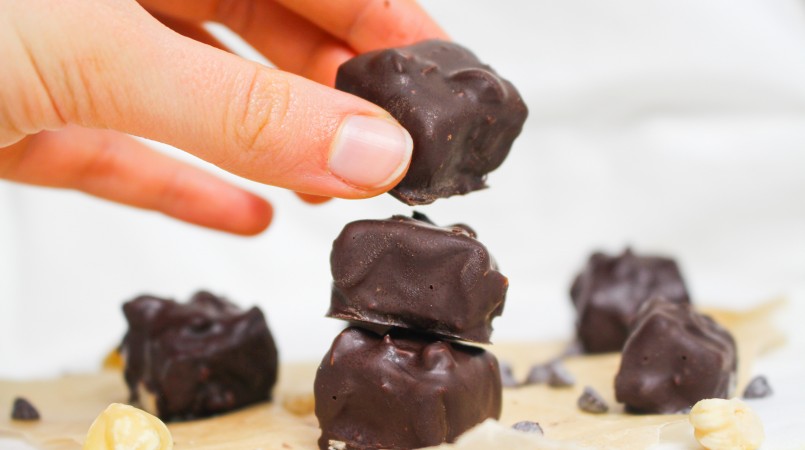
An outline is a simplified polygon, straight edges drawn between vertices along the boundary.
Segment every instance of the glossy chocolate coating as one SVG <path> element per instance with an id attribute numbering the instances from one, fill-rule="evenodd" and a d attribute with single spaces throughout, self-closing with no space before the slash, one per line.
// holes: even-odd
<path id="1" fill-rule="evenodd" d="M 256 306 L 245 311 L 224 299 L 203 291 L 196 294 L 185 304 L 149 296 L 142 296 L 124 304 L 123 310 L 130 327 L 121 347 L 125 362 L 125 379 L 130 391 L 130 401 L 139 403 L 164 420 L 184 420 L 222 413 L 271 398 L 271 390 L 276 380 L 277 370 L 277 350 L 263 314 Z"/>
<path id="2" fill-rule="evenodd" d="M 507 278 L 496 270 L 496 265 L 486 248 L 466 226 L 438 227 L 426 221 L 402 216 L 396 216 L 385 220 L 363 220 L 349 223 L 334 242 L 331 257 L 331 268 L 334 281 L 332 291 L 331 306 L 327 316 L 371 325 L 402 327 L 473 342 L 488 342 L 492 331 L 491 320 L 502 313 L 508 283 Z"/>
<path id="3" fill-rule="evenodd" d="M 621 350 L 628 335 L 630 326 L 640 306 L 650 298 L 660 296 L 671 302 L 689 303 L 690 299 L 678 266 L 672 259 L 656 256 L 639 256 L 626 249 L 622 255 L 612 257 L 599 252 L 591 255 L 586 266 L 573 283 L 570 294 L 577 311 L 577 335 L 585 351 L 591 353 L 615 352 Z"/>
<path id="4" fill-rule="evenodd" d="M 498 75 L 493 69 L 479 61 L 473 53 L 458 44 L 430 39 L 407 47 L 374 51 L 356 57 L 340 65 L 336 80 L 336 88 L 359 96 L 384 108 L 410 132 L 414 142 L 412 161 L 406 176 L 390 193 L 409 205 L 431 203 L 437 199 L 486 188 L 486 175 L 500 166 L 508 154 L 514 140 L 520 133 L 528 111 L 521 97 L 512 84 Z"/>
<path id="5" fill-rule="evenodd" d="M 709 317 L 695 312 L 690 304 L 670 302 L 656 298 L 644 304 L 640 311 L 631 334 L 624 347 L 620 368 L 615 380 L 616 399 L 626 405 L 628 410 L 635 412 L 664 414 L 681 412 L 690 408 L 700 400 L 710 398 L 729 398 L 734 390 L 737 361 L 735 343 L 731 335 Z"/>
<path id="6" fill-rule="evenodd" d="M 358 450 L 379 449 L 414 449 L 453 441 L 463 432 L 488 418 L 500 417 L 502 391 L 498 364 L 495 357 L 482 349 L 440 340 L 431 336 L 394 328 L 384 336 L 356 327 L 345 329 L 337 338 L 318 369 L 314 385 L 315 411 L 322 433 L 319 442 L 320 449 L 325 450 L 331 440 L 345 442 L 348 449 Z"/>

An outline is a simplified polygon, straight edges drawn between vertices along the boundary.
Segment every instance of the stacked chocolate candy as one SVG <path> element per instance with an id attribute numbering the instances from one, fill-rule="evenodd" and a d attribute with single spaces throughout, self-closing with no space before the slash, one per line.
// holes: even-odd
<path id="1" fill-rule="evenodd" d="M 437 227 L 421 214 L 413 217 L 396 216 L 385 220 L 363 220 L 348 224 L 335 241 L 331 255 L 333 282 L 331 306 L 328 316 L 348 321 L 352 324 L 338 336 L 319 367 L 315 382 L 315 411 L 321 427 L 320 448 L 367 449 L 412 449 L 454 441 L 461 433 L 488 418 L 498 418 L 501 410 L 501 384 L 498 363 L 493 355 L 481 349 L 456 341 L 489 342 L 492 319 L 502 313 L 508 281 L 497 269 L 494 259 L 468 226 Z"/>

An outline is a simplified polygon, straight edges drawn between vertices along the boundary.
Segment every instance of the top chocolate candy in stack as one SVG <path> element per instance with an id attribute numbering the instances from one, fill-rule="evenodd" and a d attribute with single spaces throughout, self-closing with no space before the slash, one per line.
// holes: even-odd
<path id="1" fill-rule="evenodd" d="M 406 177 L 389 193 L 409 205 L 431 203 L 438 199 L 486 188 L 485 175 L 500 166 L 508 154 L 514 140 L 520 133 L 528 112 L 523 100 L 512 84 L 498 75 L 492 68 L 480 62 L 474 54 L 460 45 L 446 41 L 430 40 L 406 47 L 375 51 L 360 55 L 341 65 L 337 73 L 336 88 L 359 96 L 384 108 L 410 132 L 414 142 L 412 161 Z"/>
<path id="2" fill-rule="evenodd" d="M 421 215 L 416 215 L 425 221 L 398 215 L 386 220 L 363 220 L 348 224 L 335 241 L 331 256 L 333 283 L 331 306 L 328 316 L 383 327 L 400 327 L 466 341 L 489 342 L 492 319 L 502 313 L 508 281 L 500 272 L 485 246 L 475 239 L 475 233 L 466 226 L 437 227 Z"/>

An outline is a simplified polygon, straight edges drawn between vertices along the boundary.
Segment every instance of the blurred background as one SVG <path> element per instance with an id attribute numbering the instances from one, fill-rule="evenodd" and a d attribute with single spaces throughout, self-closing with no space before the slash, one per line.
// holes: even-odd
<path id="1" fill-rule="evenodd" d="M 567 292 L 572 279 L 592 250 L 619 252 L 627 244 L 639 252 L 662 253 L 678 258 L 697 303 L 742 309 L 776 296 L 788 296 L 793 312 L 782 319 L 794 344 L 805 346 L 805 335 L 795 323 L 805 319 L 805 2 L 797 0 L 678 0 L 673 2 L 562 0 L 491 2 L 484 0 L 428 0 L 421 2 L 456 41 L 468 47 L 519 88 L 531 113 L 505 164 L 489 176 L 487 190 L 417 208 L 442 225 L 461 221 L 474 227 L 511 281 L 504 315 L 495 322 L 494 341 L 561 339 L 572 336 L 573 316 Z M 26 378 L 97 369 L 104 354 L 116 346 L 126 329 L 119 306 L 142 292 L 183 300 L 202 287 L 245 306 L 259 304 L 267 315 L 284 361 L 319 360 L 342 325 L 324 317 L 330 298 L 329 252 L 332 241 L 348 221 L 410 213 L 412 209 L 387 195 L 363 201 L 336 200 L 320 206 L 303 205 L 292 193 L 238 179 L 168 146 L 155 144 L 159 149 L 207 168 L 272 200 L 277 216 L 269 230 L 256 238 L 239 238 L 177 222 L 157 214 L 123 207 L 77 193 L 0 183 L 0 378 Z M 250 58 L 256 55 L 218 26 L 212 28 Z"/>

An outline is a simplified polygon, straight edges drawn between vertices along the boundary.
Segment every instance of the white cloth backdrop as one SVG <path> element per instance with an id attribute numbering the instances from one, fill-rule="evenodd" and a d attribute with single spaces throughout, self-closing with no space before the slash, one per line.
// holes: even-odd
<path id="1" fill-rule="evenodd" d="M 423 3 L 449 33 L 518 86 L 531 111 L 527 124 L 505 164 L 488 178 L 490 189 L 419 208 L 439 223 L 471 223 L 512 282 L 504 316 L 496 321 L 495 340 L 560 338 L 571 335 L 572 315 L 566 291 L 573 275 L 593 248 L 617 251 L 629 243 L 639 251 L 672 253 L 681 263 L 695 299 L 701 303 L 740 307 L 777 295 L 788 295 L 801 313 L 788 317 L 794 343 L 805 339 L 793 319 L 805 320 L 805 81 L 805 2 L 792 0 L 552 1 L 429 0 Z M 183 299 L 203 287 L 245 305 L 258 304 L 265 310 L 285 360 L 318 360 L 342 325 L 323 316 L 329 303 L 329 251 L 331 242 L 347 221 L 411 212 L 410 208 L 388 196 L 362 201 L 337 200 L 317 207 L 302 204 L 291 193 L 229 177 L 274 201 L 277 216 L 269 231 L 256 238 L 233 237 L 168 220 L 160 215 L 119 206 L 76 193 L 0 183 L 0 377 L 30 377 L 93 368 L 125 331 L 119 304 L 142 292 Z M 164 151 L 192 161 L 179 151 L 161 146 Z"/>

